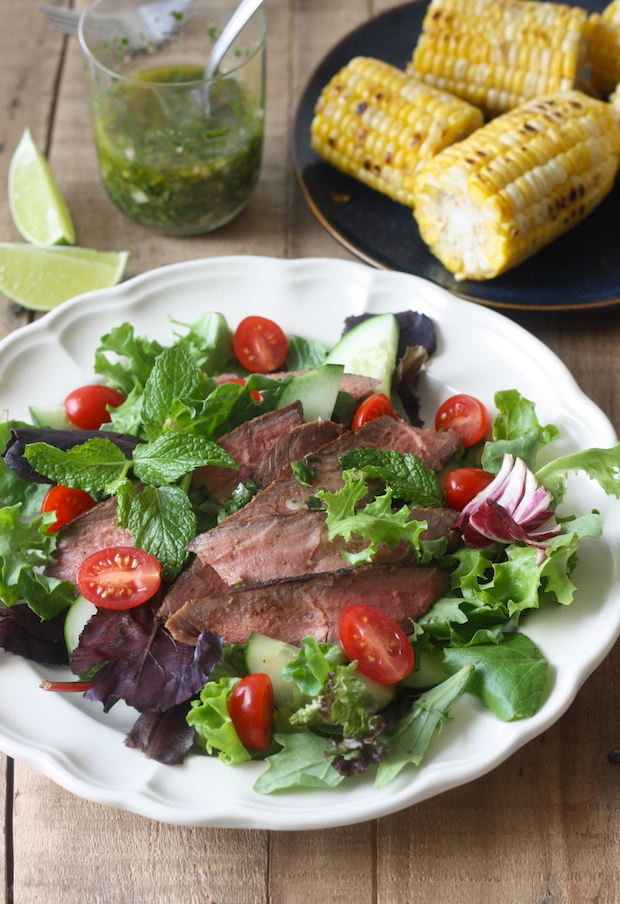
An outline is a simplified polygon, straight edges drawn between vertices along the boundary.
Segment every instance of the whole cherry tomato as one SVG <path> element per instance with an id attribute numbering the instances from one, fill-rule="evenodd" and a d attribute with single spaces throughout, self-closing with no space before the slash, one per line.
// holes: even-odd
<path id="1" fill-rule="evenodd" d="M 360 604 L 353 604 L 345 608 L 341 613 L 338 624 L 339 638 L 345 653 L 350 661 L 357 660 L 359 672 L 381 684 L 390 685 L 402 680 L 410 674 L 415 664 L 413 649 L 406 635 L 399 625 L 387 614 L 371 606 Z"/>
<path id="2" fill-rule="evenodd" d="M 394 409 L 388 396 L 382 393 L 375 393 L 366 399 L 360 404 L 355 413 L 352 422 L 352 429 L 355 429 L 370 421 L 383 415 L 394 416 Z"/>
<path id="3" fill-rule="evenodd" d="M 490 422 L 488 411 L 482 402 L 471 396 L 464 394 L 459 394 L 448 399 L 441 405 L 436 414 L 435 425 L 436 430 L 451 429 L 460 436 L 464 449 L 473 446 L 484 438 L 489 430 Z"/>
<path id="4" fill-rule="evenodd" d="M 107 407 L 114 408 L 120 406 L 125 400 L 124 396 L 112 388 L 98 384 L 79 387 L 67 396 L 64 403 L 66 413 L 69 420 L 80 429 L 89 430 L 97 430 L 102 424 L 110 422 L 111 417 Z"/>
<path id="5" fill-rule="evenodd" d="M 42 513 L 55 512 L 57 520 L 48 527 L 48 532 L 55 532 L 73 520 L 79 515 L 96 505 L 95 499 L 86 492 L 82 490 L 56 485 L 50 489 L 44 498 L 41 507 Z"/>
<path id="6" fill-rule="evenodd" d="M 270 746 L 273 729 L 274 697 L 273 687 L 269 676 L 263 673 L 253 673 L 243 678 L 235 686 L 228 700 L 228 710 L 235 729 L 243 746 L 251 750 L 266 750 Z"/>
<path id="7" fill-rule="evenodd" d="M 91 602 L 100 608 L 124 610 L 134 608 L 153 597 L 161 585 L 161 565 L 155 557 L 145 551 L 131 547 L 111 547 L 99 551 L 87 557 L 78 568 L 76 583 L 79 592 Z"/>
<path id="8" fill-rule="evenodd" d="M 280 369 L 286 360 L 288 350 L 288 341 L 282 329 L 275 323 L 267 318 L 256 316 L 250 316 L 241 321 L 234 334 L 233 345 L 235 355 L 244 368 L 252 372 L 265 374 Z"/>
<path id="9" fill-rule="evenodd" d="M 446 506 L 460 512 L 476 496 L 493 481 L 494 475 L 480 468 L 466 467 L 449 472 L 444 479 L 444 499 Z"/>

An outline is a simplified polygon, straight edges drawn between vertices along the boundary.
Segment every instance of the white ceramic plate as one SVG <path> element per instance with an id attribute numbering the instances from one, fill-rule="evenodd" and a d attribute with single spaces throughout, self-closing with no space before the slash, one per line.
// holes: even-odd
<path id="1" fill-rule="evenodd" d="M 441 734 L 436 737 L 421 769 L 406 768 L 394 782 L 378 792 L 368 776 L 343 782 L 336 790 L 261 796 L 251 786 L 264 765 L 257 762 L 230 769 L 211 757 L 190 756 L 183 766 L 163 766 L 124 746 L 123 740 L 136 715 L 119 704 L 108 714 L 74 695 L 54 695 L 38 689 L 42 677 L 60 678 L 64 670 L 40 667 L 0 651 L 0 748 L 81 797 L 174 824 L 276 829 L 313 829 L 353 823 L 391 813 L 485 774 L 549 726 L 567 709 L 581 685 L 610 649 L 620 632 L 618 557 L 612 553 L 620 541 L 620 508 L 589 481 L 576 477 L 569 496 L 571 510 L 581 513 L 598 507 L 605 517 L 604 539 L 584 542 L 575 580 L 579 589 L 571 607 L 549 606 L 528 619 L 525 629 L 550 661 L 554 680 L 544 705 L 533 719 L 503 724 L 468 695 L 460 700 Z M 378 313 L 414 309 L 428 314 L 436 323 L 439 347 L 423 380 L 423 413 L 429 425 L 439 401 L 458 390 L 480 397 L 492 408 L 494 391 L 515 388 L 536 403 L 541 423 L 556 423 L 562 434 L 553 454 L 589 447 L 612 445 L 617 437 L 603 413 L 583 395 L 561 361 L 534 337 L 495 311 L 458 299 L 433 284 L 407 274 L 379 271 L 361 264 L 335 260 L 283 260 L 237 256 L 184 263 L 149 272 L 112 289 L 76 298 L 0 343 L 0 399 L 12 418 L 28 418 L 28 404 L 58 404 L 74 386 L 92 381 L 92 358 L 100 336 L 127 319 L 141 333 L 168 343 L 174 330 L 167 315 L 188 323 L 209 309 L 224 312 L 233 327 L 243 316 L 259 313 L 272 317 L 289 332 L 332 343 L 338 338 L 345 315 L 367 311 Z"/>

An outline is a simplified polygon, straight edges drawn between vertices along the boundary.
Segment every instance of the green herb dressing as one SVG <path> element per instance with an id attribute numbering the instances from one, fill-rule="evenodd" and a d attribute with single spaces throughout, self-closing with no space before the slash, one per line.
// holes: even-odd
<path id="1" fill-rule="evenodd" d="M 217 80 L 212 84 L 207 115 L 201 67 L 192 65 L 173 65 L 142 70 L 133 76 L 134 82 L 116 83 L 104 98 L 95 114 L 95 139 L 104 185 L 113 202 L 132 220 L 159 232 L 176 235 L 198 234 L 219 227 L 233 218 L 247 203 L 256 185 L 260 169 L 263 128 L 262 99 L 253 97 L 245 86 L 233 78 Z"/>

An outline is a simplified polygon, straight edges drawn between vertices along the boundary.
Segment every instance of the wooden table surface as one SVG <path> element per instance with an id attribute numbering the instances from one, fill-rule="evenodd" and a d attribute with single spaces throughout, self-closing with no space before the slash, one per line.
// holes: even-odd
<path id="1" fill-rule="evenodd" d="M 607 752 L 620 746 L 620 651 L 617 646 L 586 683 L 568 712 L 550 729 L 485 777 L 397 814 L 350 827 L 310 832 L 279 832 L 175 827 L 78 799 L 32 769 L 0 755 L 5 818 L 3 873 L 6 904 L 281 904 L 328 902 L 332 904 L 522 904 L 615 904 L 620 898 L 620 767 L 611 764 Z M 258 190 L 248 209 L 233 223 L 212 235 L 184 240 L 157 237 L 127 222 L 108 201 L 98 177 L 77 41 L 49 31 L 33 0 L 1 0 L 0 61 L 0 186 L 5 186 L 10 158 L 26 125 L 49 157 L 75 219 L 79 244 L 104 250 L 131 249 L 130 277 L 159 265 L 195 258 L 242 253 L 280 257 L 350 257 L 310 214 L 296 186 L 289 156 L 289 135 L 295 104 L 313 67 L 342 35 L 394 3 L 380 0 L 266 0 L 269 27 L 268 106 L 265 162 Z M 590 396 L 620 428 L 620 311 L 593 313 L 511 315 L 558 354 Z M 29 315 L 0 298 L 0 336 L 27 324 Z M 3 189 L 0 193 L 0 241 L 19 241 Z"/>

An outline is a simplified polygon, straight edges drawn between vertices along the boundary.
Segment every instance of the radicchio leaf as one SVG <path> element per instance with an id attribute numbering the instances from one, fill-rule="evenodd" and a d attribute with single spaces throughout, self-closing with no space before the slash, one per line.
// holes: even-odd
<path id="1" fill-rule="evenodd" d="M 148 757 L 166 765 L 180 765 L 193 745 L 195 730 L 185 719 L 190 707 L 189 701 L 175 706 L 162 713 L 156 710 L 149 710 L 141 714 L 124 741 L 127 747 L 139 749 Z"/>
<path id="2" fill-rule="evenodd" d="M 196 647 L 177 642 L 156 619 L 150 605 L 146 603 L 136 608 L 124 611 L 100 610 L 90 619 L 81 635 L 79 645 L 70 658 L 71 669 L 78 675 L 85 674 L 104 663 L 91 678 L 93 687 L 86 693 L 86 699 L 103 702 L 105 713 L 121 698 L 142 713 L 148 710 L 164 711 L 189 699 L 203 687 L 213 667 L 220 662 L 223 645 L 222 637 L 206 631 L 199 635 Z"/>
<path id="3" fill-rule="evenodd" d="M 558 535 L 560 528 L 551 505 L 552 495 L 542 486 L 538 484 L 534 475 L 521 459 L 506 453 L 499 472 L 493 481 L 483 490 L 463 509 L 454 527 L 462 531 L 465 544 L 471 548 L 483 548 L 493 542 L 521 542 L 544 550 L 544 541 Z"/>
<path id="4" fill-rule="evenodd" d="M 35 662 L 53 665 L 67 665 L 68 657 L 64 634 L 65 611 L 50 619 L 42 620 L 26 604 L 20 603 L 8 608 L 0 608 L 0 648 Z"/>

